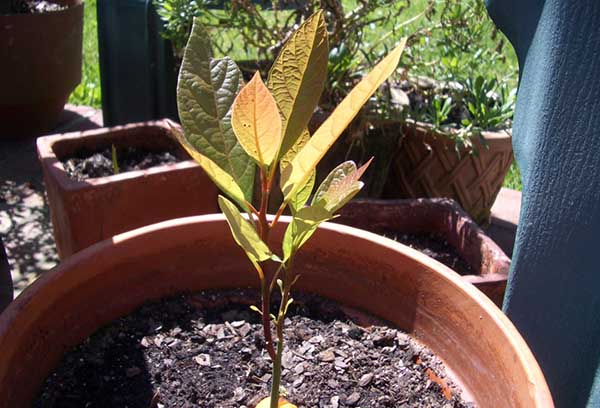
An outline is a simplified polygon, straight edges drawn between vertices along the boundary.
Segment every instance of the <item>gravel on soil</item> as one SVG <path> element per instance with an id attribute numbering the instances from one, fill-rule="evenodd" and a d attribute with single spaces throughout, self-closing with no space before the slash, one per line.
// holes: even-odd
<path id="1" fill-rule="evenodd" d="M 152 400 L 156 407 L 252 407 L 268 394 L 271 379 L 270 362 L 264 346 L 259 316 L 248 307 L 258 299 L 258 293 L 248 291 L 205 292 L 145 304 L 133 313 L 114 322 L 98 331 L 67 355 L 57 369 L 48 379 L 34 407 L 149 407 Z M 403 332 L 363 314 L 343 308 L 335 303 L 310 295 L 298 295 L 286 321 L 282 384 L 289 399 L 300 407 L 336 408 L 341 407 L 433 407 L 454 408 L 475 406 L 461 400 L 459 390 L 445 374 L 443 365 L 430 351 Z"/>

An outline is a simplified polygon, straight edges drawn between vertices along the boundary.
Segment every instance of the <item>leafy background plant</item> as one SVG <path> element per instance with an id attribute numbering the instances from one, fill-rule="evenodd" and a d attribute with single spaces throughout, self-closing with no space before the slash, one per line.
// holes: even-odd
<path id="1" fill-rule="evenodd" d="M 445 82 L 457 77 L 459 82 L 480 76 L 488 80 L 496 80 L 498 86 L 510 90 L 516 87 L 518 76 L 518 64 L 513 50 L 502 34 L 496 31 L 493 24 L 487 15 L 482 0 L 411 0 L 403 11 L 397 20 L 387 24 L 377 23 L 365 28 L 363 35 L 363 50 L 359 51 L 359 55 L 369 54 L 374 45 L 374 59 L 378 52 L 385 52 L 386 39 L 392 40 L 407 33 L 412 34 L 404 58 L 407 62 L 403 65 L 411 67 L 411 74 L 427 76 Z M 84 27 L 83 78 L 81 84 L 71 96 L 70 103 L 87 105 L 100 108 L 101 100 L 97 41 L 96 0 L 86 0 Z M 191 18 L 202 5 L 215 6 L 220 1 L 184 0 L 165 0 L 157 4 L 158 10 L 169 12 L 166 17 L 170 25 L 166 34 L 173 37 L 180 50 L 185 43 L 185 37 L 191 27 Z M 329 71 L 337 77 L 353 66 L 350 53 L 343 48 L 339 53 L 331 48 Z M 521 189 L 518 167 L 514 163 L 505 180 L 505 187 Z M 236 47 L 230 54 L 236 61 L 256 58 L 256 54 L 244 47 Z M 236 44 L 238 37 L 233 29 L 224 29 L 219 32 L 225 44 Z M 344 0 L 339 2 L 347 12 L 361 2 L 353 0 Z M 218 10 L 213 8 L 210 12 L 216 15 L 216 22 L 221 17 Z M 340 81 L 332 80 L 331 87 L 339 86 Z M 431 4 L 435 12 L 427 11 Z M 386 10 L 375 10 L 375 15 Z M 496 94 L 502 95 L 502 91 L 496 90 Z M 511 112 L 513 106 L 507 105 Z"/>
<path id="2" fill-rule="evenodd" d="M 217 52 L 231 55 L 237 60 L 272 61 L 294 25 L 319 6 L 323 6 L 329 20 L 328 28 L 331 43 L 328 67 L 328 81 L 320 105 L 326 112 L 339 102 L 373 64 L 388 51 L 387 44 L 404 36 L 409 36 L 406 60 L 409 70 L 394 80 L 393 89 L 378 93 L 363 114 L 372 119 L 406 118 L 433 124 L 437 131 L 456 141 L 457 151 L 472 147 L 472 138 L 480 135 L 482 130 L 508 130 L 512 125 L 517 75 L 515 55 L 490 20 L 481 0 L 326 1 L 276 2 L 223 1 L 218 3 L 207 1 L 155 0 L 159 13 L 166 22 L 165 36 L 173 41 L 176 55 L 187 37 L 192 16 L 198 18 L 212 31 Z M 347 156 L 360 159 L 363 151 L 370 149 L 365 137 L 370 131 L 370 123 L 364 120 L 350 130 L 343 147 Z M 254 66 L 267 71 L 269 63 Z M 383 171 L 386 161 L 374 164 Z M 428 83 L 427 88 L 419 85 L 424 82 Z M 377 187 L 372 192 L 377 195 Z"/>

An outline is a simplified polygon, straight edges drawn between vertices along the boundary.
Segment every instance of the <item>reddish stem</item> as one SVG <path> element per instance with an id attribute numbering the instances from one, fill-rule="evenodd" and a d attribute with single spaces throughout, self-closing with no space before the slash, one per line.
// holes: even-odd
<path id="1" fill-rule="evenodd" d="M 262 305 L 262 319 L 263 331 L 267 350 L 272 361 L 276 361 L 276 353 L 272 335 L 270 313 L 271 275 L 270 270 L 271 270 L 269 261 L 264 262 L 264 278 L 261 283 Z M 258 213 L 259 233 L 262 240 L 268 245 L 270 228 L 267 218 L 267 213 L 270 183 L 265 173 L 265 169 L 261 168 L 260 176 L 261 180 L 261 201 Z"/>

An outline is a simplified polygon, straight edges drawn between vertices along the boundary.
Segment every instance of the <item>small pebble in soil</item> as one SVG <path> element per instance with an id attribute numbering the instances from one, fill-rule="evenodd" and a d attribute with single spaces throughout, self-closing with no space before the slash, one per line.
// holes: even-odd
<path id="1" fill-rule="evenodd" d="M 271 378 L 271 364 L 263 343 L 255 339 L 263 337 L 258 315 L 248 307 L 259 299 L 258 293 L 250 291 L 227 291 L 182 296 L 144 305 L 131 314 L 115 321 L 98 331 L 65 356 L 58 368 L 48 378 L 33 407 L 149 407 L 151 402 L 162 407 L 249 408 L 268 395 Z M 379 324 L 360 328 L 338 304 L 311 295 L 295 294 L 285 331 L 282 382 L 287 398 L 302 408 L 385 407 L 427 407 L 466 408 L 475 406 L 460 399 L 460 391 L 445 374 L 443 364 L 424 347 L 405 334 L 370 317 Z"/>

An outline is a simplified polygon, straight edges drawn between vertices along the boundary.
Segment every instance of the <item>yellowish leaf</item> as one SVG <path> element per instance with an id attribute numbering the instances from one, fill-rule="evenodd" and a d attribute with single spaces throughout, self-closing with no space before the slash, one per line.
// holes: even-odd
<path id="1" fill-rule="evenodd" d="M 289 204 L 293 214 L 294 213 L 304 206 L 310 197 L 316 180 L 316 171 L 313 171 L 311 175 L 304 184 L 289 201 Z M 305 129 L 295 143 L 280 160 L 280 170 L 282 173 L 286 166 L 291 162 L 294 157 L 306 144 L 310 139 L 310 135 L 307 129 Z"/>
<path id="2" fill-rule="evenodd" d="M 239 142 L 246 152 L 261 166 L 270 165 L 276 157 L 282 140 L 281 125 L 281 120 L 276 102 L 257 72 L 249 82 L 240 92 L 233 103 L 232 118 L 232 127 Z"/>
<path id="3" fill-rule="evenodd" d="M 184 136 L 176 124 L 170 121 L 167 122 L 176 138 L 179 142 L 196 162 L 198 163 L 211 179 L 221 190 L 233 199 L 245 209 L 247 208 L 247 203 L 243 191 L 232 176 L 207 157 L 198 152 Z"/>
<path id="4" fill-rule="evenodd" d="M 328 211 L 333 213 L 343 206 L 357 194 L 362 189 L 363 185 L 360 178 L 369 166 L 373 159 L 372 157 L 366 164 L 357 169 L 356 164 L 352 161 L 348 161 L 341 164 L 331 171 L 318 188 L 311 204 L 321 206 Z"/>
<path id="5" fill-rule="evenodd" d="M 267 245 L 262 240 L 255 229 L 249 221 L 245 219 L 234 204 L 222 196 L 218 196 L 218 202 L 219 206 L 226 218 L 231 230 L 233 236 L 238 245 L 242 248 L 253 263 L 257 263 L 271 258 L 272 254 Z"/>
<path id="6" fill-rule="evenodd" d="M 327 28 L 322 9 L 308 18 L 291 36 L 284 44 L 269 73 L 268 86 L 272 93 L 281 112 L 282 120 L 283 139 L 279 155 L 281 158 L 293 146 L 306 127 L 323 91 L 327 74 L 328 44 Z"/>
<path id="7" fill-rule="evenodd" d="M 397 66 L 405 45 L 406 40 L 402 40 L 401 44 L 376 65 L 370 73 L 362 79 L 344 99 L 328 118 L 313 135 L 308 143 L 294 158 L 290 164 L 284 170 L 282 174 L 282 190 L 287 203 L 304 184 L 318 163 L 329 149 L 358 113 L 362 107 L 385 80 L 393 73 Z"/>
<path id="8" fill-rule="evenodd" d="M 310 206 L 299 209 L 292 219 L 292 221 L 288 226 L 284 235 L 284 239 L 282 245 L 284 261 L 287 261 L 314 233 L 319 225 L 324 222 L 332 219 L 333 214 L 322 206 Z"/>

